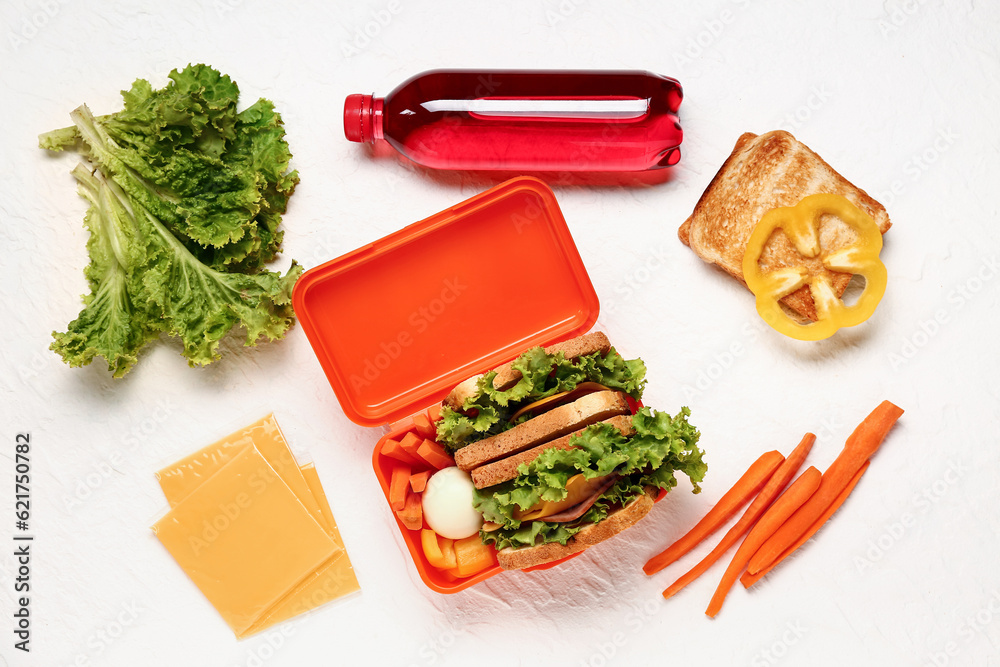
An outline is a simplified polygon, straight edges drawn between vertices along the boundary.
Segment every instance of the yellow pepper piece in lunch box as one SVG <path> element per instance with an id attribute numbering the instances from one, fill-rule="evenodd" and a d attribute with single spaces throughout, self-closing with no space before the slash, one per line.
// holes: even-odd
<path id="1" fill-rule="evenodd" d="M 743 274 L 747 285 L 756 297 L 756 309 L 761 316 L 774 330 L 799 340 L 821 340 L 829 337 L 841 328 L 858 325 L 869 318 L 882 298 L 887 284 L 886 269 L 879 257 L 882 246 L 882 235 L 877 225 L 869 215 L 842 196 L 830 194 L 816 194 L 805 197 L 795 206 L 770 209 L 761 219 L 748 239 L 743 261 Z M 861 275 L 867 283 L 855 304 L 848 306 L 837 296 L 826 274 L 807 263 L 768 271 L 761 268 L 760 259 L 771 236 L 779 229 L 785 233 L 798 252 L 805 258 L 818 260 L 826 270 Z M 852 229 L 857 237 L 854 243 L 834 252 L 827 252 L 820 244 L 819 223 L 824 214 L 834 215 Z M 779 300 L 807 284 L 816 307 L 817 322 L 805 324 L 798 322 L 782 309 Z"/>

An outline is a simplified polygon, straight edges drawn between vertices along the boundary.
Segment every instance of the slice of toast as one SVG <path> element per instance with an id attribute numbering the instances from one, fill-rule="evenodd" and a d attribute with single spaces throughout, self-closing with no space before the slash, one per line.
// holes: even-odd
<path id="1" fill-rule="evenodd" d="M 556 542 L 530 547 L 524 547 L 516 549 L 508 547 L 497 552 L 497 559 L 500 566 L 506 570 L 520 569 L 532 567 L 564 558 L 610 538 L 629 528 L 646 516 L 653 506 L 658 490 L 650 486 L 644 494 L 639 496 L 627 505 L 609 514 L 605 519 L 585 527 L 568 540 L 566 546 Z"/>
<path id="2" fill-rule="evenodd" d="M 742 263 L 747 241 L 753 229 L 767 211 L 777 207 L 791 207 L 810 194 L 827 193 L 841 195 L 870 215 L 884 235 L 891 225 L 886 209 L 865 192 L 848 181 L 811 150 L 787 132 L 779 130 L 759 135 L 746 133 L 739 137 L 732 153 L 719 170 L 699 200 L 692 214 L 681 226 L 678 233 L 680 239 L 705 261 L 717 265 L 745 285 L 742 272 Z M 820 225 L 820 245 L 829 253 L 851 244 L 856 236 L 853 230 L 834 216 L 825 216 Z M 804 261 L 784 234 L 774 234 L 761 257 L 772 267 L 801 265 Z M 816 311 L 808 284 L 783 298 L 782 303 L 804 319 L 816 321 Z M 827 275 L 837 295 L 842 295 L 853 276 L 821 268 Z"/>
<path id="3" fill-rule="evenodd" d="M 554 354 L 561 351 L 566 359 L 572 359 L 597 352 L 605 354 L 609 351 L 611 346 L 606 334 L 598 331 L 576 337 L 563 342 L 544 348 L 545 353 Z M 463 381 L 454 388 L 444 400 L 443 404 L 456 410 L 460 410 L 467 397 L 475 395 L 478 390 L 478 381 L 481 375 L 477 375 Z M 521 373 L 512 367 L 512 361 L 496 368 L 497 374 L 494 378 L 493 384 L 495 388 L 502 391 L 510 388 L 521 379 Z"/>
<path id="4" fill-rule="evenodd" d="M 468 471 L 487 463 L 572 433 L 589 425 L 617 415 L 629 414 L 629 406 L 624 394 L 609 389 L 592 393 L 532 418 L 496 435 L 472 443 L 454 452 L 456 465 L 463 470 Z"/>
<path id="5" fill-rule="evenodd" d="M 569 442 L 572 437 L 581 433 L 583 428 L 572 433 L 490 463 L 482 465 L 471 470 L 470 475 L 476 488 L 481 489 L 501 483 L 517 477 L 517 471 L 520 464 L 533 462 L 543 451 L 551 448 L 566 449 L 572 448 Z M 631 435 L 634 431 L 631 415 L 619 415 L 601 421 L 609 424 L 625 435 Z"/>

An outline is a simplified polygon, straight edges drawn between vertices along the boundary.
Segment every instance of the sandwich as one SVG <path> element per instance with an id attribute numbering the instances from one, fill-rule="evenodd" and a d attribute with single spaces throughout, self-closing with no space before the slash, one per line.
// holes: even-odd
<path id="1" fill-rule="evenodd" d="M 809 194 L 826 193 L 842 196 L 873 218 L 883 235 L 891 225 L 887 212 L 881 204 L 842 176 L 818 155 L 787 132 L 778 130 L 759 135 L 747 133 L 740 136 L 732 152 L 701 196 L 692 214 L 681 226 L 678 233 L 680 240 L 705 261 L 716 265 L 745 285 L 742 266 L 748 238 L 764 214 L 773 208 L 794 206 Z M 821 222 L 819 235 L 822 246 L 829 252 L 841 250 L 852 243 L 855 234 L 844 222 L 832 216 Z M 782 298 L 781 303 L 803 321 L 817 321 L 817 312 L 809 286 L 805 285 Z M 773 266 L 792 266 L 802 263 L 802 258 L 791 243 L 771 240 L 768 258 Z M 836 296 L 841 298 L 853 275 L 820 268 L 820 272 L 828 279 Z"/>
<path id="2" fill-rule="evenodd" d="M 485 374 L 474 376 L 456 386 L 444 400 L 437 430 L 438 441 L 451 452 L 509 429 L 514 423 L 525 420 L 536 407 L 533 403 L 544 401 L 543 408 L 566 398 L 566 392 L 577 392 L 572 398 L 579 398 L 597 385 L 639 399 L 645 384 L 645 366 L 641 360 L 626 360 L 613 350 L 609 340 L 603 332 L 594 332 L 545 348 L 534 348 L 525 352 L 514 361 L 503 365 Z"/>
<path id="3" fill-rule="evenodd" d="M 656 498 L 676 485 L 675 470 L 688 475 L 696 493 L 706 470 L 696 428 L 688 422 L 689 410 L 684 408 L 675 416 L 638 406 L 645 383 L 645 366 L 640 359 L 624 360 L 601 332 L 596 332 L 548 348 L 533 347 L 508 364 L 459 384 L 443 402 L 437 440 L 453 452 L 456 465 L 469 473 L 475 486 L 474 503 L 485 519 L 479 538 L 496 548 L 498 562 L 503 569 L 522 569 L 560 560 L 607 539 L 633 525 L 649 512 Z"/>

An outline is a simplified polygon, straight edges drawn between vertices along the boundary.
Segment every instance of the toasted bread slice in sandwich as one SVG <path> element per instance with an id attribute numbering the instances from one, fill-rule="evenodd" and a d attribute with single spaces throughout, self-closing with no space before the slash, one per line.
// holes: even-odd
<path id="1" fill-rule="evenodd" d="M 564 558 L 612 537 L 632 526 L 644 517 L 652 509 L 658 490 L 654 488 L 647 488 L 645 494 L 639 496 L 627 505 L 612 512 L 603 520 L 586 526 L 569 539 L 565 545 L 553 542 L 537 546 L 514 549 L 508 547 L 497 552 L 498 563 L 504 570 L 522 569 L 539 565 Z"/>
<path id="2" fill-rule="evenodd" d="M 529 463 L 534 460 L 545 450 L 554 448 L 561 449 L 571 449 L 569 442 L 572 437 L 581 433 L 582 429 L 493 462 L 482 465 L 471 470 L 470 474 L 476 488 L 481 489 L 507 481 L 516 477 L 518 468 L 522 463 Z M 634 433 L 631 415 L 618 415 L 602 421 L 611 425 L 625 435 Z"/>
<path id="3" fill-rule="evenodd" d="M 693 213 L 681 226 L 678 233 L 680 239 L 705 261 L 716 265 L 744 284 L 742 264 L 748 238 L 764 214 L 773 208 L 794 206 L 807 195 L 829 193 L 843 196 L 871 216 L 884 234 L 891 225 L 887 212 L 882 205 L 843 177 L 815 153 L 787 132 L 778 130 L 759 135 L 745 133 L 738 140 L 732 153 L 719 170 L 696 205 Z M 833 216 L 825 216 L 820 225 L 820 241 L 823 248 L 831 253 L 851 244 L 856 236 L 847 225 Z M 804 260 L 785 235 L 775 234 L 765 249 L 764 257 L 772 267 L 801 265 Z M 804 319 L 816 321 L 816 311 L 810 290 L 808 284 L 782 299 L 782 303 Z M 838 296 L 842 295 L 853 276 L 823 269 Z"/>
<path id="4" fill-rule="evenodd" d="M 594 332 L 543 348 L 547 354 L 554 354 L 561 351 L 566 359 L 571 359 L 599 352 L 606 354 L 611 348 L 610 341 L 603 332 Z M 465 400 L 476 393 L 479 380 L 483 375 L 476 375 L 465 380 L 456 386 L 443 401 L 444 405 L 456 410 L 461 410 Z M 507 363 L 494 369 L 497 373 L 493 382 L 495 388 L 502 391 L 511 388 L 521 377 L 521 373 L 512 368 L 512 363 Z"/>
<path id="5" fill-rule="evenodd" d="M 531 448 L 548 441 L 570 434 L 587 426 L 614 416 L 627 414 L 631 411 L 623 393 L 607 390 L 592 393 L 530 419 L 494 436 L 471 443 L 455 452 L 455 464 L 463 470 L 468 471 L 503 457 Z"/>

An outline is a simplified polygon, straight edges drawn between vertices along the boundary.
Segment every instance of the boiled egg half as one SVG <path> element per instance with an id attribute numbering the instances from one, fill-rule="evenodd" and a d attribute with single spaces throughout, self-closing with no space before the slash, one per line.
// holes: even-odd
<path id="1" fill-rule="evenodd" d="M 454 466 L 439 470 L 429 478 L 422 496 L 422 509 L 425 521 L 436 534 L 449 539 L 460 539 L 472 536 L 478 532 L 483 523 L 483 516 L 473 507 L 474 493 L 474 485 L 469 474 Z"/>

